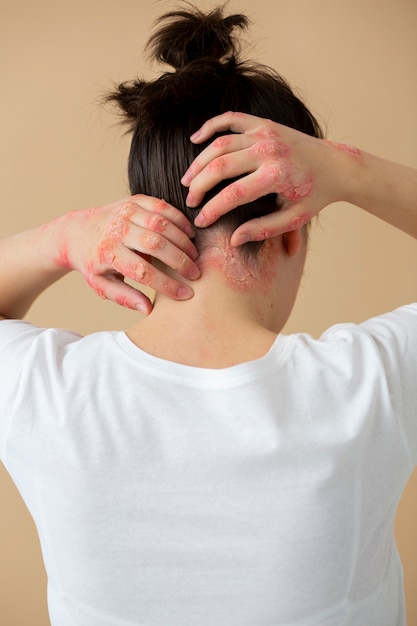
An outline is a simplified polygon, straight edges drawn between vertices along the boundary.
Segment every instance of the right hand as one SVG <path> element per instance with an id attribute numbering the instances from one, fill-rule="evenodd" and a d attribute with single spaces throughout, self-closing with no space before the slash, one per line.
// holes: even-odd
<path id="1" fill-rule="evenodd" d="M 151 258 L 157 259 L 191 281 L 199 277 L 200 271 L 195 262 L 198 253 L 190 238 L 193 233 L 192 225 L 180 211 L 163 200 L 143 195 L 136 196 L 97 208 L 83 211 L 76 211 L 63 216 L 60 240 L 60 257 L 56 263 L 62 267 L 78 270 L 96 293 L 123 306 L 148 314 L 152 309 L 151 300 L 137 288 L 125 283 L 125 277 L 174 299 L 181 300 L 191 298 L 194 293 L 189 286 L 169 276 L 152 265 Z"/>
<path id="2" fill-rule="evenodd" d="M 249 241 L 267 239 L 302 227 L 330 203 L 343 199 L 343 189 L 348 179 L 345 170 L 347 161 L 359 158 L 360 152 L 355 148 L 318 139 L 293 129 L 265 119 L 242 113 L 228 112 L 209 120 L 190 138 L 195 144 L 207 141 L 213 134 L 230 130 L 232 134 L 220 136 L 201 152 L 184 175 L 182 183 L 189 187 L 188 206 L 198 206 L 207 191 L 223 180 L 244 176 L 223 189 L 203 207 L 195 221 L 196 226 L 205 227 L 215 222 L 220 216 L 237 207 L 270 193 L 278 193 L 281 208 L 272 214 L 251 220 L 238 227 L 232 236 L 231 242 L 235 247 Z"/>

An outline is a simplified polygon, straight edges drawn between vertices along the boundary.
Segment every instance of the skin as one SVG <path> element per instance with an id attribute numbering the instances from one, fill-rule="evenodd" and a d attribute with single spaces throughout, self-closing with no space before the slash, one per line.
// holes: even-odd
<path id="1" fill-rule="evenodd" d="M 138 289 L 124 282 L 124 277 L 129 278 L 141 285 L 148 286 L 174 299 L 186 299 L 192 297 L 191 281 L 200 276 L 200 271 L 195 262 L 198 254 L 190 238 L 194 230 L 182 213 L 162 200 L 140 195 L 97 208 L 72 212 L 36 229 L 25 232 L 0 242 L 0 260 L 2 271 L 0 279 L 0 289 L 4 297 L 0 299 L 1 318 L 18 318 L 23 316 L 35 298 L 46 288 L 71 270 L 78 270 L 97 295 L 148 315 L 153 308 L 150 299 Z M 177 272 L 175 279 L 153 266 L 151 257 Z"/>
<path id="2" fill-rule="evenodd" d="M 271 288 L 273 277 L 276 271 L 279 260 L 280 250 L 271 240 L 266 241 L 257 255 L 244 258 L 239 250 L 230 244 L 230 236 L 224 233 L 217 233 L 210 237 L 213 241 L 205 246 L 201 253 L 197 262 L 202 274 L 208 269 L 216 269 L 222 276 L 227 286 L 242 293 L 248 293 L 262 289 L 264 293 L 268 292 Z"/>
<path id="3" fill-rule="evenodd" d="M 198 254 L 190 239 L 192 227 L 181 213 L 161 200 L 139 196 L 87 211 L 74 212 L 43 227 L 0 241 L 0 318 L 17 318 L 23 316 L 34 299 L 46 288 L 70 270 L 78 270 L 100 296 L 149 314 L 153 307 L 146 295 L 122 281 L 126 276 L 159 292 L 153 314 L 129 330 L 131 338 L 155 353 L 177 360 L 189 360 L 195 364 L 205 365 L 199 358 L 206 353 L 207 363 L 215 366 L 261 355 L 285 323 L 297 291 L 305 257 L 305 225 L 326 206 L 339 200 L 349 202 L 417 238 L 417 171 L 375 156 L 311 137 L 275 123 L 244 114 L 230 112 L 208 121 L 191 139 L 196 142 L 208 141 L 215 133 L 229 130 L 231 134 L 214 141 L 202 151 L 181 180 L 199 203 L 207 190 L 224 178 L 243 176 L 238 182 L 228 186 L 205 205 L 196 222 L 204 227 L 221 215 L 274 189 L 284 197 L 283 208 L 275 213 L 243 224 L 228 239 L 208 240 L 208 249 L 196 263 Z M 245 264 L 233 249 L 248 240 L 270 239 L 263 253 L 272 255 L 265 264 Z M 248 339 L 243 349 L 240 338 L 246 330 Z M 213 165 L 219 158 L 221 165 Z"/>
<path id="4" fill-rule="evenodd" d="M 200 279 L 193 284 L 194 294 L 192 299 L 179 303 L 158 293 L 152 313 L 128 330 L 127 334 L 131 341 L 147 352 L 156 356 L 195 367 L 222 368 L 262 357 L 270 348 L 286 321 L 294 304 L 304 266 L 307 241 L 305 229 L 295 231 L 269 240 L 261 251 L 260 258 L 246 262 L 238 250 L 230 245 L 230 238 L 220 228 L 210 232 L 210 241 L 201 254 L 199 262 L 202 274 Z"/>
<path id="5" fill-rule="evenodd" d="M 344 146 L 310 137 L 266 120 L 238 113 L 227 113 L 208 121 L 191 140 L 203 143 L 216 133 L 230 130 L 233 134 L 216 139 L 198 156 L 182 179 L 196 204 L 200 203 L 206 191 L 222 179 L 244 176 L 237 183 L 233 183 L 207 203 L 199 215 L 196 226 L 208 226 L 219 216 L 274 189 L 284 197 L 284 205 L 280 211 L 242 225 L 226 241 L 223 233 L 213 231 L 208 240 L 208 248 L 202 252 L 200 263 L 202 278 L 195 284 L 195 297 L 183 303 L 177 303 L 158 295 L 153 314 L 127 332 L 131 340 L 145 350 L 160 357 L 199 367 L 225 367 L 263 356 L 284 326 L 295 300 L 303 269 L 306 250 L 306 224 L 327 205 L 340 200 L 352 203 L 417 238 L 417 171 Z M 237 256 L 239 243 L 268 238 L 277 262 L 257 266 L 259 281 L 250 265 Z M 293 190 L 286 189 L 287 180 L 292 180 Z M 282 171 L 292 172 L 289 178 L 283 178 Z M 305 187 L 303 193 L 296 192 L 300 186 Z M 276 150 L 270 145 L 276 141 Z"/>
<path id="6" fill-rule="evenodd" d="M 348 145 L 314 138 L 274 122 L 238 112 L 228 112 L 207 121 L 190 139 L 197 144 L 208 141 L 215 133 L 229 131 L 234 134 L 222 136 L 223 142 L 213 141 L 194 161 L 181 180 L 189 189 L 189 194 L 196 204 L 200 203 L 205 193 L 219 181 L 214 164 L 217 159 L 222 159 L 222 178 L 244 177 L 227 187 L 205 205 L 195 221 L 198 227 L 208 226 L 221 215 L 272 190 L 279 194 L 284 201 L 282 211 L 242 224 L 233 234 L 231 240 L 232 245 L 238 246 L 246 242 L 277 236 L 309 221 L 328 205 L 338 201 L 347 201 L 413 236 L 417 237 L 416 216 L 416 170 L 385 160 Z M 283 172 L 290 172 L 293 189 L 287 187 L 287 177 Z M 271 142 L 277 145 L 276 151 L 270 146 Z M 302 193 L 297 193 L 297 188 L 303 189 Z"/>

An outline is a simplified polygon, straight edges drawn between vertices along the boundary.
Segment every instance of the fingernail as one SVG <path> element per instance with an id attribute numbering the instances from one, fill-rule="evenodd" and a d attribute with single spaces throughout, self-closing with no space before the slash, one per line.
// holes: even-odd
<path id="1" fill-rule="evenodd" d="M 197 206 L 197 203 L 196 203 L 194 198 L 191 193 L 188 193 L 188 194 L 186 198 L 186 205 L 191 208 Z"/>
<path id="2" fill-rule="evenodd" d="M 187 274 L 187 278 L 192 279 L 196 279 L 200 277 L 201 273 L 199 269 L 196 265 L 193 265 Z"/>
<path id="3" fill-rule="evenodd" d="M 190 170 L 187 170 L 186 172 L 181 179 L 181 183 L 185 186 L 188 186 L 192 178 L 192 174 Z"/>
<path id="4" fill-rule="evenodd" d="M 233 245 L 237 247 L 251 241 L 249 234 L 245 234 L 243 233 L 241 234 L 236 236 L 233 241 Z"/>
<path id="5" fill-rule="evenodd" d="M 177 291 L 177 297 L 182 300 L 183 299 L 188 299 L 192 297 L 193 296 L 193 292 L 189 287 L 185 286 L 181 286 Z"/>
<path id="6" fill-rule="evenodd" d="M 183 232 L 186 234 L 191 238 L 195 236 L 195 232 L 191 224 L 186 224 L 183 229 Z"/>
<path id="7" fill-rule="evenodd" d="M 194 134 L 191 135 L 190 139 L 191 141 L 195 141 L 201 134 L 201 130 L 196 131 Z"/>
<path id="8" fill-rule="evenodd" d="M 143 314 L 147 316 L 149 313 L 148 308 L 143 303 L 139 303 L 135 305 L 136 310 Z"/>
<path id="9" fill-rule="evenodd" d="M 189 257 L 194 261 L 199 257 L 199 253 L 196 248 L 192 248 L 188 253 Z"/>
<path id="10" fill-rule="evenodd" d="M 205 219 L 203 214 L 201 213 L 199 213 L 197 217 L 196 217 L 194 221 L 194 225 L 198 227 L 204 227 L 205 223 Z"/>

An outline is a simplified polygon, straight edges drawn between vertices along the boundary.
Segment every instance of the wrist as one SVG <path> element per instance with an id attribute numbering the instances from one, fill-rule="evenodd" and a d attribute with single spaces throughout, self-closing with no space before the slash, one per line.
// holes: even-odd
<path id="1" fill-rule="evenodd" d="M 323 140 L 330 152 L 330 163 L 329 170 L 331 183 L 328 186 L 332 193 L 331 202 L 335 202 L 342 201 L 357 204 L 357 200 L 361 193 L 361 189 L 363 186 L 364 163 L 363 154 L 359 149 L 349 144 L 339 143 L 327 140 Z"/>
<path id="2" fill-rule="evenodd" d="M 51 269 L 66 271 L 75 269 L 75 264 L 73 256 L 74 247 L 71 242 L 74 240 L 74 222 L 76 221 L 78 212 L 74 211 L 61 216 L 41 227 L 44 235 L 40 245 L 45 246 L 49 253 L 44 258 L 48 264 L 51 264 Z"/>

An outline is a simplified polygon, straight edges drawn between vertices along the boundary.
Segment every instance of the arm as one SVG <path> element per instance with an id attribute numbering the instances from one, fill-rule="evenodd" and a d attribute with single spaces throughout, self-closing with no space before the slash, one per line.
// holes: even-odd
<path id="1" fill-rule="evenodd" d="M 269 193 L 277 193 L 283 201 L 282 209 L 273 214 L 244 223 L 233 233 L 232 244 L 239 245 L 247 241 L 265 239 L 300 227 L 309 221 L 330 203 L 343 200 L 352 203 L 416 238 L 417 236 L 417 170 L 376 157 L 349 146 L 315 138 L 271 121 L 240 113 L 229 112 L 210 120 L 190 139 L 196 143 L 207 141 L 214 133 L 230 130 L 235 133 L 217 138 L 198 156 L 183 177 L 182 182 L 189 187 L 188 205 L 197 207 L 207 191 L 222 180 L 238 176 L 244 176 L 225 188 L 205 205 L 195 221 L 195 226 L 204 227 L 210 225 L 221 215 L 234 208 Z"/>
<path id="2" fill-rule="evenodd" d="M 192 233 L 192 227 L 182 213 L 162 200 L 140 195 L 99 208 L 70 213 L 40 227 L 0 241 L 0 319 L 21 318 L 36 298 L 49 286 L 71 270 L 78 270 L 98 295 L 147 314 L 153 309 L 150 300 L 137 289 L 123 282 L 125 277 L 179 300 L 192 297 L 193 293 L 189 287 L 169 277 L 152 266 L 150 256 L 158 259 L 187 278 L 198 278 L 199 271 L 193 260 L 198 255 L 189 237 Z"/>

